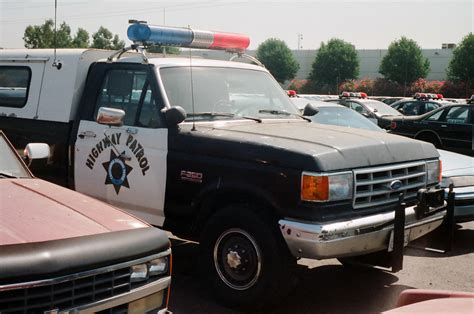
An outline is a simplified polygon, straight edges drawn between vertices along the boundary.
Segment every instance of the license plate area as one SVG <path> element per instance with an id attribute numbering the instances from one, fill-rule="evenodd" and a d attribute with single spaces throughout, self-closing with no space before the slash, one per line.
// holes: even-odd
<path id="1" fill-rule="evenodd" d="M 410 229 L 404 229 L 404 242 L 403 246 L 406 247 L 408 244 L 410 240 Z M 393 250 L 394 235 L 394 231 L 393 229 L 390 233 L 390 235 L 388 247 L 388 252 L 392 252 Z"/>

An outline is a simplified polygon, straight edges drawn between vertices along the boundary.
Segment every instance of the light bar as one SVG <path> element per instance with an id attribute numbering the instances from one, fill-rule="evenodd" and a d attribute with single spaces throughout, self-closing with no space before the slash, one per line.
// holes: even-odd
<path id="1" fill-rule="evenodd" d="M 127 33 L 128 38 L 136 44 L 152 44 L 156 45 L 211 49 L 223 50 L 242 51 L 249 47 L 250 41 L 249 37 L 244 35 L 229 33 L 205 31 L 201 30 L 193 30 L 189 28 L 184 28 L 150 25 L 140 22 L 135 22 L 129 26 Z"/>

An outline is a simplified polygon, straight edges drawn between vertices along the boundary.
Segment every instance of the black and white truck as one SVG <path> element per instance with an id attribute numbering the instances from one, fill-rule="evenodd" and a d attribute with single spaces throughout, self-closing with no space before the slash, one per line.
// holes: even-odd
<path id="1" fill-rule="evenodd" d="M 404 244 L 438 228 L 446 212 L 443 191 L 439 189 L 440 167 L 437 150 L 431 144 L 383 133 L 310 123 L 303 118 L 279 85 L 264 67 L 243 62 L 169 57 L 147 58 L 144 54 L 121 51 L 117 53 L 87 49 L 77 50 L 4 50 L 0 51 L 0 126 L 19 150 L 31 141 L 49 143 L 54 153 L 46 164 L 35 170 L 37 174 L 124 209 L 154 225 L 183 238 L 201 242 L 202 270 L 206 271 L 217 297 L 228 305 L 250 305 L 274 299 L 289 286 L 288 275 L 298 258 L 324 259 L 357 257 L 391 250 L 396 209 L 399 205 L 399 194 L 404 193 Z M 143 23 L 132 23 L 128 35 L 134 42 L 133 48 L 140 51 L 139 44 L 152 42 L 192 47 L 241 50 L 248 46 L 248 39 L 240 35 L 151 26 Z"/>

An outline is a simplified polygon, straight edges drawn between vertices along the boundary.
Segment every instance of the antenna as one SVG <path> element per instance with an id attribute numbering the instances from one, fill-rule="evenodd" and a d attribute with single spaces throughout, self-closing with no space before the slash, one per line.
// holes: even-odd
<path id="1" fill-rule="evenodd" d="M 189 57 L 190 71 L 190 75 L 191 93 L 192 111 L 193 111 L 192 120 L 193 124 L 192 131 L 196 131 L 195 122 L 195 114 L 194 97 L 193 78 L 192 59 L 192 48 L 189 48 Z"/>
<path id="2" fill-rule="evenodd" d="M 59 70 L 61 69 L 62 65 L 57 59 L 57 52 L 56 54 L 57 46 L 57 0 L 55 0 L 55 5 L 54 24 L 54 40 L 53 38 L 54 44 L 53 42 L 54 48 L 54 59 L 52 65 L 52 66 L 57 68 Z"/>

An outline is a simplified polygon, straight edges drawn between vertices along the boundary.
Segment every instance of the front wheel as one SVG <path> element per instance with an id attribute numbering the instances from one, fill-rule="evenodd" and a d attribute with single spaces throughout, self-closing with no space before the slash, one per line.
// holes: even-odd
<path id="1" fill-rule="evenodd" d="M 247 308 L 270 303 L 289 290 L 281 287 L 290 287 L 292 272 L 296 261 L 289 252 L 279 232 L 276 221 L 254 213 L 248 208 L 236 206 L 231 206 L 220 211 L 212 217 L 205 227 L 201 243 L 201 266 L 206 278 L 211 285 L 217 300 L 226 306 Z"/>

